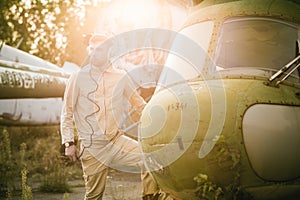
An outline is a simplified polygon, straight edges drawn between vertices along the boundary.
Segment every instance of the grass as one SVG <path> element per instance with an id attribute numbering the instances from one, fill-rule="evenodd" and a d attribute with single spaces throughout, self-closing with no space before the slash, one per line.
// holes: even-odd
<path id="1" fill-rule="evenodd" d="M 60 151 L 61 147 L 59 128 L 59 126 L 42 126 L 24 127 L 26 126 L 10 127 L 0 126 L 0 178 L 0 196 L 10 200 L 14 196 L 29 194 L 28 199 L 30 199 L 30 191 L 33 190 L 37 190 L 49 192 L 55 192 L 66 193 L 71 192 L 71 188 L 68 184 L 69 179 L 70 180 L 82 179 L 82 174 L 81 167 L 79 162 L 71 163 L 63 157 Z M 24 189 L 26 189 L 28 193 L 23 193 Z"/>

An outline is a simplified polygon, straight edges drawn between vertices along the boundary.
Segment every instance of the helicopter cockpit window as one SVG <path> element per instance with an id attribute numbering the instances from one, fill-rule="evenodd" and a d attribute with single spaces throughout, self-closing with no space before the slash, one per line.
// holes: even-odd
<path id="1" fill-rule="evenodd" d="M 179 82 L 185 81 L 197 77 L 201 71 L 204 66 L 206 57 L 207 57 L 207 52 L 213 31 L 214 23 L 211 21 L 206 21 L 189 26 L 181 30 L 177 35 L 174 40 L 163 69 L 159 81 L 159 85 L 164 86 Z"/>
<path id="2" fill-rule="evenodd" d="M 218 70 L 241 67 L 264 68 L 275 71 L 278 70 L 296 57 L 299 53 L 300 28 L 282 21 L 268 18 L 241 18 L 237 19 L 231 19 L 225 22 L 222 27 L 217 49 L 216 54 L 216 60 L 215 60 Z M 298 71 L 295 75 L 299 76 Z"/>

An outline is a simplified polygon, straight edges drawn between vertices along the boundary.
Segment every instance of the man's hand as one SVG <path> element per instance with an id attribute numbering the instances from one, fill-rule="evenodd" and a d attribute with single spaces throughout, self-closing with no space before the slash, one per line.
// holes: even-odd
<path id="1" fill-rule="evenodd" d="M 65 148 L 65 156 L 67 156 L 72 162 L 73 160 L 73 162 L 77 160 L 77 150 L 75 145 L 71 145 L 71 146 Z"/>

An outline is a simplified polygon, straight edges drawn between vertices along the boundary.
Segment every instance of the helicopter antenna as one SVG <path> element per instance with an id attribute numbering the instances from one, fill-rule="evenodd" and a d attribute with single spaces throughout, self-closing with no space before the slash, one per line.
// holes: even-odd
<path id="1" fill-rule="evenodd" d="M 276 82 L 275 86 L 277 86 L 289 77 L 295 70 L 299 68 L 300 64 L 300 55 L 299 42 L 297 39 L 296 44 L 296 57 L 290 62 L 281 68 L 279 71 L 269 78 L 270 83 L 271 82 L 275 79 L 281 76 L 281 75 L 295 64 L 297 65 L 288 72 L 282 79 Z"/>
<path id="2" fill-rule="evenodd" d="M 270 83 L 271 82 L 275 79 L 279 77 L 281 75 L 286 71 L 298 61 L 300 60 L 300 55 L 299 55 L 290 62 L 284 66 L 277 72 L 269 78 Z M 299 66 L 297 65 L 295 68 L 296 68 Z M 294 69 L 293 70 L 294 72 Z"/>

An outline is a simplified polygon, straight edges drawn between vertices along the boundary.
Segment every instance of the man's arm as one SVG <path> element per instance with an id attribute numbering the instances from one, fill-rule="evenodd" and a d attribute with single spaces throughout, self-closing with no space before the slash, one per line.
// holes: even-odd
<path id="1" fill-rule="evenodd" d="M 73 73 L 69 79 L 65 89 L 64 97 L 61 114 L 60 128 L 61 132 L 62 142 L 65 146 L 65 155 L 69 157 L 72 161 L 76 161 L 76 148 L 74 144 L 74 131 L 73 110 L 73 98 L 75 87 L 74 88 L 76 81 L 77 77 L 77 73 Z"/>

